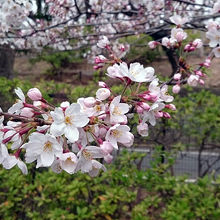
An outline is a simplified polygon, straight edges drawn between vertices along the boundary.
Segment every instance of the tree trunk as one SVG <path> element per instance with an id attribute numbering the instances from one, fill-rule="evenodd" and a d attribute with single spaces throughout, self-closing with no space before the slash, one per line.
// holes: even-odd
<path id="1" fill-rule="evenodd" d="M 8 45 L 5 45 L 0 47 L 0 76 L 3 76 L 10 79 L 14 77 L 14 73 L 13 68 L 14 64 L 15 56 L 14 50 L 9 47 Z"/>

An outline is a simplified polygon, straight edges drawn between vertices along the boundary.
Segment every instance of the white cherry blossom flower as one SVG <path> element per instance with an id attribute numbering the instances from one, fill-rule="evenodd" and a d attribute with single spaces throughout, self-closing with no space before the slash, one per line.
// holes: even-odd
<path id="1" fill-rule="evenodd" d="M 72 143 L 78 140 L 79 136 L 79 132 L 77 128 L 79 128 L 83 127 L 88 124 L 89 120 L 88 116 L 86 114 L 82 113 L 81 112 L 80 104 L 74 103 L 67 107 L 64 113 L 61 108 L 55 108 L 55 109 L 51 114 L 52 117 L 54 121 L 51 126 L 50 129 L 51 134 L 55 136 L 60 136 L 64 134 L 67 139 Z"/>
<path id="2" fill-rule="evenodd" d="M 23 145 L 24 146 L 21 147 L 26 149 L 26 155 L 25 153 L 26 162 L 29 163 L 34 162 L 32 161 L 37 160 L 37 168 L 41 166 L 45 166 L 46 167 L 51 166 L 54 161 L 56 157 L 58 157 L 62 154 L 63 150 L 61 145 L 58 142 L 54 136 L 48 134 L 44 134 L 46 135 L 39 133 L 35 132 L 31 134 L 29 138 L 29 142 Z"/>
<path id="3" fill-rule="evenodd" d="M 114 124 L 121 123 L 125 122 L 127 119 L 128 118 L 124 115 L 129 111 L 129 105 L 125 103 L 120 103 L 121 96 L 120 95 L 116 97 L 112 100 L 112 101 L 109 107 L 110 115 L 110 123 Z"/>
<path id="4" fill-rule="evenodd" d="M 114 65 L 107 68 L 107 73 L 105 74 L 111 78 L 122 78 L 124 77 L 123 73 L 122 73 L 119 65 L 118 64 L 114 64 Z"/>
<path id="5" fill-rule="evenodd" d="M 219 0 L 214 4 L 213 8 L 212 13 L 220 13 L 220 1 Z"/>
<path id="6" fill-rule="evenodd" d="M 76 168 L 76 172 L 80 170 L 84 173 L 92 171 L 93 167 L 93 159 L 98 158 L 103 158 L 105 156 L 105 152 L 99 147 L 93 146 L 86 146 L 88 147 L 84 147 L 78 152 L 77 156 L 79 157 Z"/>
<path id="7" fill-rule="evenodd" d="M 133 134 L 129 132 L 130 130 L 130 129 L 127 125 L 123 125 L 117 124 L 113 126 L 108 130 L 108 131 L 106 135 L 106 141 L 109 141 L 115 149 L 118 149 L 118 145 L 117 142 L 118 142 L 128 147 L 129 147 L 133 144 L 133 140 L 134 138 Z"/>
<path id="8" fill-rule="evenodd" d="M 28 172 L 26 164 L 24 162 L 17 158 L 13 155 L 9 155 L 7 151 L 7 155 L 6 157 L 3 161 L 2 164 L 5 169 L 10 169 L 17 165 L 20 170 L 21 170 L 23 174 L 27 175 Z"/>
<path id="9" fill-rule="evenodd" d="M 75 173 L 75 171 L 77 164 L 78 159 L 76 155 L 74 153 L 70 152 L 66 153 L 65 153 L 60 156 L 59 159 L 61 169 L 65 170 L 67 173 L 71 174 Z"/>
<path id="10" fill-rule="evenodd" d="M 16 114 L 20 114 L 21 112 L 21 110 L 24 106 L 23 102 L 24 104 L 25 102 L 25 97 L 21 89 L 20 88 L 16 88 L 18 89 L 15 89 L 15 92 L 19 98 L 19 100 L 8 109 L 8 113 L 13 114 L 13 113 Z"/>
<path id="11" fill-rule="evenodd" d="M 98 47 L 103 48 L 108 47 L 106 46 L 110 45 L 110 43 L 107 37 L 106 36 L 102 36 L 102 39 L 99 40 L 97 44 Z"/>
<path id="12" fill-rule="evenodd" d="M 187 38 L 187 33 L 185 32 L 184 31 L 182 28 L 173 28 L 171 31 L 171 38 L 172 38 L 176 40 L 178 41 L 176 42 L 180 42 Z"/>
<path id="13" fill-rule="evenodd" d="M 105 166 L 96 160 L 92 160 L 92 169 L 87 173 L 92 177 L 94 177 L 98 175 L 100 170 L 102 169 L 103 171 L 107 171 L 106 170 Z"/>
<path id="14" fill-rule="evenodd" d="M 206 32 L 206 37 L 210 40 L 209 45 L 211 47 L 215 47 L 220 44 L 220 30 L 216 29 L 218 28 L 214 29 L 214 28 L 210 30 L 211 31 Z"/>
<path id="15" fill-rule="evenodd" d="M 120 67 L 121 73 L 122 73 L 124 77 L 128 77 L 131 81 L 138 82 L 150 82 L 155 78 L 154 73 L 155 72 L 153 68 L 151 67 L 144 68 L 142 64 L 135 62 L 137 63 L 131 63 L 129 68 L 129 70 L 127 65 L 124 61 L 123 63 L 120 63 Z"/>
<path id="16" fill-rule="evenodd" d="M 178 25 L 182 25 L 188 22 L 188 18 L 186 17 L 182 17 L 179 15 L 172 15 L 174 16 L 170 17 L 170 21 L 175 24 Z"/>
<path id="17" fill-rule="evenodd" d="M 101 88 L 97 90 L 96 94 L 96 98 L 102 101 L 107 99 L 110 95 L 111 93 L 109 89 L 105 88 Z"/>
<path id="18" fill-rule="evenodd" d="M 187 80 L 188 85 L 193 86 L 197 86 L 197 85 L 199 81 L 199 76 L 195 75 L 190 75 L 190 76 Z"/>
<path id="19" fill-rule="evenodd" d="M 155 115 L 165 107 L 165 104 L 160 102 L 155 102 L 151 107 L 149 111 L 144 111 L 143 118 L 143 123 L 147 121 L 153 126 L 157 125 L 156 124 L 156 117 Z"/>
<path id="20" fill-rule="evenodd" d="M 12 128 L 12 129 L 6 132 L 4 136 L 4 140 L 10 138 L 10 142 L 13 142 L 11 146 L 12 151 L 13 150 L 17 149 L 21 146 L 22 142 L 21 136 L 20 135 L 17 131 Z"/>
<path id="21" fill-rule="evenodd" d="M 138 126 L 137 124 L 137 128 L 138 134 L 139 134 L 144 137 L 148 136 L 148 124 L 147 123 L 143 123 L 141 122 Z"/>
<path id="22" fill-rule="evenodd" d="M 215 55 L 215 57 L 220 58 L 220 46 L 216 48 L 213 50 L 213 51 Z"/>
<path id="23" fill-rule="evenodd" d="M 169 86 L 165 85 L 160 89 L 161 94 L 160 92 L 160 99 L 161 99 L 166 102 L 172 102 L 174 100 L 173 96 L 169 95 L 168 92 L 168 87 Z"/>
<path id="24" fill-rule="evenodd" d="M 0 163 L 1 165 L 4 160 L 8 155 L 8 151 L 7 147 L 3 144 L 0 143 Z"/>

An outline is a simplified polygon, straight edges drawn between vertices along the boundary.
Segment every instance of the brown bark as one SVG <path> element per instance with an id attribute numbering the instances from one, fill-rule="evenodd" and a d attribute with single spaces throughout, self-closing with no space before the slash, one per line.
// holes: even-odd
<path id="1" fill-rule="evenodd" d="M 11 49 L 8 45 L 4 45 L 0 47 L 0 76 L 3 76 L 10 79 L 14 77 L 13 64 L 14 66 L 15 53 L 13 49 Z"/>

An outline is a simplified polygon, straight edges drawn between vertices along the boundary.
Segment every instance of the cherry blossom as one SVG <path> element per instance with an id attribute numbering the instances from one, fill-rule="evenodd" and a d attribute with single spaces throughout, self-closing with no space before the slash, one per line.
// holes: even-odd
<path id="1" fill-rule="evenodd" d="M 51 166 L 54 161 L 55 157 L 59 157 L 62 153 L 63 150 L 61 145 L 57 142 L 56 138 L 48 134 L 45 135 L 40 133 L 34 132 L 29 138 L 29 142 L 23 145 L 24 146 L 21 147 L 26 149 L 26 155 L 25 153 L 26 162 L 30 163 L 34 161 L 35 160 L 37 160 L 37 167 L 46 166 Z"/>
<path id="2" fill-rule="evenodd" d="M 30 89 L 27 93 L 27 95 L 31 100 L 36 101 L 40 101 L 42 99 L 42 95 L 39 89 L 35 88 Z"/>
<path id="3" fill-rule="evenodd" d="M 137 126 L 137 130 L 140 135 L 144 137 L 147 136 L 148 136 L 148 124 L 146 123 L 141 123 Z"/>
<path id="4" fill-rule="evenodd" d="M 45 4 L 48 8 L 48 12 L 52 19 L 46 22 L 42 19 L 32 19 L 33 8 L 29 2 L 22 0 L 4 1 L 0 7 L 1 25 L 0 23 L 1 44 L 10 44 L 10 48 L 41 51 L 45 46 L 55 50 L 72 50 L 76 48 L 91 46 L 85 55 L 94 65 L 94 69 L 100 69 L 109 77 L 115 79 L 123 88 L 119 93 L 115 94 L 112 88 L 104 82 L 98 82 L 99 89 L 88 97 L 79 97 L 76 103 L 71 104 L 65 99 L 57 108 L 43 98 L 40 90 L 36 88 L 30 89 L 27 93 L 27 99 L 19 87 L 15 91 L 19 99 L 7 112 L 0 111 L 0 164 L 8 170 L 17 165 L 23 173 L 27 175 L 27 167 L 23 160 L 27 163 L 37 162 L 36 167 L 50 167 L 54 172 L 59 173 L 63 171 L 72 174 L 79 172 L 86 173 L 93 177 L 106 170 L 104 163 L 111 163 L 114 158 L 112 152 L 120 147 L 131 147 L 134 142 L 134 136 L 131 132 L 128 121 L 136 115 L 139 120 L 137 127 L 138 134 L 145 137 L 150 133 L 151 126 L 155 126 L 160 119 L 168 120 L 172 115 L 169 110 L 174 111 L 178 108 L 173 103 L 175 98 L 168 93 L 172 89 L 172 93 L 178 93 L 185 82 L 192 86 L 197 86 L 205 84 L 203 80 L 214 56 L 220 57 L 219 47 L 220 43 L 219 24 L 211 20 L 207 24 L 207 31 L 206 36 L 209 40 L 210 53 L 205 60 L 194 66 L 189 64 L 187 58 L 188 54 L 202 47 L 203 43 L 201 39 L 188 40 L 185 28 L 192 27 L 194 21 L 201 15 L 198 9 L 195 19 L 187 19 L 195 15 L 191 9 L 195 7 L 184 2 L 179 5 L 175 2 L 165 5 L 163 0 L 149 1 L 144 0 L 132 1 L 118 1 L 104 0 L 100 2 L 95 0 L 86 1 L 78 1 L 64 0 L 60 1 L 46 0 Z M 161 30 L 161 26 L 165 28 L 165 35 L 145 43 L 152 49 L 163 46 L 167 50 L 177 55 L 177 69 L 167 81 L 156 76 L 154 68 L 144 66 L 138 62 L 127 63 L 124 57 L 131 47 L 128 43 L 123 43 L 117 38 L 135 35 L 137 39 L 146 33 L 150 35 Z M 208 8 L 209 12 L 219 13 L 219 1 L 212 5 L 214 9 Z M 187 4 L 187 11 L 184 9 Z M 174 25 L 170 26 L 171 21 Z"/>
<path id="5" fill-rule="evenodd" d="M 59 162 L 60 168 L 70 174 L 73 174 L 75 171 L 77 164 L 78 159 L 76 155 L 74 153 L 70 152 L 62 154 L 59 158 Z"/>
<path id="6" fill-rule="evenodd" d="M 23 174 L 27 175 L 28 172 L 26 164 L 24 162 L 17 158 L 13 155 L 9 155 L 7 151 L 7 155 L 4 159 L 2 163 L 3 167 L 6 169 L 10 169 L 17 165 L 20 170 L 21 170 Z"/>
<path id="7" fill-rule="evenodd" d="M 117 141 L 125 146 L 130 147 L 133 143 L 134 138 L 133 134 L 129 132 L 130 130 L 130 129 L 127 125 L 123 125 L 117 124 L 113 126 L 108 130 L 108 131 L 106 135 L 106 140 L 110 142 L 115 149 L 118 149 L 118 146 Z"/>
<path id="8" fill-rule="evenodd" d="M 174 15 L 170 17 L 170 21 L 176 25 L 178 26 L 179 24 L 180 26 L 186 23 L 187 21 L 188 23 L 188 18 L 187 17 L 183 17 L 179 15 Z"/>
<path id="9" fill-rule="evenodd" d="M 155 72 L 153 68 L 151 67 L 144 68 L 140 63 L 131 63 L 129 69 L 128 68 L 127 64 L 123 62 L 124 63 L 120 63 L 120 67 L 119 65 L 120 71 L 124 77 L 128 77 L 131 81 L 138 82 L 150 82 L 155 78 L 154 73 Z"/>
<path id="10" fill-rule="evenodd" d="M 51 115 L 54 121 L 53 122 L 50 128 L 50 131 L 52 135 L 59 136 L 63 134 L 64 134 L 69 141 L 74 142 L 78 140 L 79 136 L 79 132 L 77 128 L 79 128 L 83 127 L 88 124 L 89 120 L 86 114 L 81 113 L 81 109 L 79 104 L 75 103 L 74 103 L 70 105 L 70 106 L 66 108 L 65 112 L 60 108 L 55 108 L 55 110 L 51 112 Z"/>
<path id="11" fill-rule="evenodd" d="M 127 117 L 125 115 L 129 110 L 129 105 L 124 103 L 120 103 L 121 97 L 122 96 L 118 96 L 114 98 L 111 103 L 109 107 L 110 115 L 110 123 L 114 124 L 126 122 L 127 121 Z"/>
<path id="12" fill-rule="evenodd" d="M 82 170 L 80 171 L 83 172 L 87 172 L 85 173 L 91 172 L 94 168 L 94 160 L 92 159 L 99 158 L 103 158 L 105 154 L 103 150 L 101 148 L 94 146 L 88 146 L 83 148 L 78 152 L 77 156 L 79 157 L 78 163 L 77 161 L 76 171 Z"/>
<path id="13" fill-rule="evenodd" d="M 101 88 L 97 90 L 96 94 L 96 98 L 102 101 L 107 99 L 111 94 L 110 90 L 106 88 Z"/>
<path id="14" fill-rule="evenodd" d="M 220 47 L 218 47 L 213 50 L 213 51 L 216 57 L 219 58 L 220 58 Z"/>
<path id="15" fill-rule="evenodd" d="M 16 88 L 18 89 L 15 89 L 15 92 L 19 98 L 19 99 L 13 106 L 8 109 L 8 113 L 11 113 L 20 114 L 21 110 L 24 106 L 25 101 L 25 97 L 22 90 L 20 88 Z"/>

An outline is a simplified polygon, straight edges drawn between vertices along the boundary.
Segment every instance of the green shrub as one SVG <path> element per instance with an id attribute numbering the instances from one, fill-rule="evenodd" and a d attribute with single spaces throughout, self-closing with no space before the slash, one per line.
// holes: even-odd
<path id="1" fill-rule="evenodd" d="M 108 166 L 108 171 L 95 178 L 91 178 L 86 174 L 78 174 L 70 175 L 64 172 L 60 174 L 55 174 L 45 169 L 40 169 L 36 171 L 34 167 L 29 167 L 29 172 L 28 176 L 23 176 L 17 168 L 9 171 L 0 169 L 0 219 L 65 219 L 130 219 L 138 220 L 147 219 L 157 220 L 160 219 L 182 219 L 186 220 L 199 219 L 218 220 L 220 217 L 220 196 L 219 185 L 212 185 L 209 178 L 200 179 L 197 184 L 186 184 L 183 177 L 177 178 L 171 176 L 165 172 L 161 173 L 161 167 L 156 163 L 151 165 L 154 167 L 145 171 L 138 169 L 133 161 L 140 159 L 145 155 L 137 153 L 131 153 L 123 151 L 121 156 L 110 166 Z M 217 182 L 220 183 L 220 178 Z"/>

